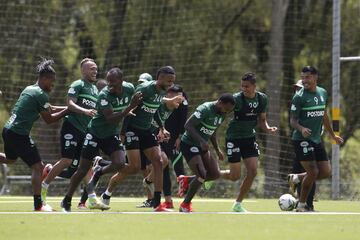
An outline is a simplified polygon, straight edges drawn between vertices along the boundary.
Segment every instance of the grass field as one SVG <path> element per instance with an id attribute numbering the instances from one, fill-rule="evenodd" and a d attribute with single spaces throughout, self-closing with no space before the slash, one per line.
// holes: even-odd
<path id="1" fill-rule="evenodd" d="M 152 213 L 150 209 L 139 209 L 134 207 L 143 199 L 127 198 L 112 198 L 111 208 L 109 212 L 87 211 L 67 213 L 56 212 L 52 213 L 32 213 L 32 197 L 0 197 L 0 239 L 8 240 L 15 239 L 43 239 L 52 240 L 59 239 L 63 240 L 94 239 L 100 240 L 105 239 L 152 239 L 156 240 L 169 239 L 195 240 L 200 239 L 239 239 L 244 240 L 271 239 L 311 239 L 315 240 L 324 239 L 349 239 L 354 240 L 360 238 L 360 202 L 344 201 L 321 201 L 316 203 L 315 207 L 318 212 L 301 214 L 293 212 L 281 212 L 277 205 L 277 200 L 251 199 L 244 202 L 244 206 L 251 212 L 246 214 L 234 214 L 230 212 L 232 200 L 224 199 L 195 199 L 192 206 L 196 212 L 192 214 L 168 213 Z M 55 209 L 60 210 L 59 205 L 61 198 L 49 198 L 49 202 Z M 176 199 L 174 204 L 179 205 L 180 200 Z M 74 206 L 78 199 L 73 199 Z"/>

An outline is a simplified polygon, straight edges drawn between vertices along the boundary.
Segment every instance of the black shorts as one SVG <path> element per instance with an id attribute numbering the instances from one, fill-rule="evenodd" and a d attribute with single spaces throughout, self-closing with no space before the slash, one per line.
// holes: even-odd
<path id="1" fill-rule="evenodd" d="M 203 151 L 200 147 L 192 145 L 190 145 L 182 141 L 181 140 L 180 149 L 181 151 L 187 162 L 188 162 L 194 157 L 198 155 L 201 155 L 201 158 L 205 153 L 206 155 L 207 151 Z"/>
<path id="2" fill-rule="evenodd" d="M 296 160 L 301 162 L 302 161 L 328 161 L 328 159 L 326 151 L 323 144 L 321 143 L 317 144 L 309 140 L 294 140 L 293 143 L 296 156 Z"/>
<path id="3" fill-rule="evenodd" d="M 64 121 L 62 125 L 61 132 L 60 131 L 61 152 L 61 156 L 62 158 L 75 159 L 77 155 L 78 157 L 82 151 L 82 147 L 85 136 L 85 134 L 79 130 L 70 123 L 68 121 Z"/>
<path id="4" fill-rule="evenodd" d="M 30 167 L 35 164 L 42 161 L 37 148 L 34 142 L 29 135 L 20 135 L 6 128 L 4 128 L 2 132 L 2 136 L 4 141 L 4 151 L 7 159 L 15 160 L 19 157 Z"/>
<path id="5" fill-rule="evenodd" d="M 114 152 L 119 150 L 124 151 L 124 147 L 121 142 L 119 136 L 111 136 L 103 139 L 99 138 L 94 135 L 90 133 L 87 133 L 83 144 L 83 148 L 81 153 L 81 157 L 87 159 L 91 161 L 93 161 L 94 157 L 99 156 L 99 149 L 101 149 L 105 154 L 109 156 Z"/>
<path id="6" fill-rule="evenodd" d="M 162 151 L 165 152 L 165 153 L 170 161 L 174 164 L 172 165 L 176 164 L 174 162 L 182 161 L 182 154 L 180 150 L 176 150 L 175 143 L 175 141 L 171 141 L 170 139 L 170 141 L 165 143 L 165 142 L 160 144 Z"/>
<path id="7" fill-rule="evenodd" d="M 126 150 L 131 150 L 138 149 L 141 151 L 159 145 L 155 134 L 149 130 L 143 130 L 135 128 L 128 126 L 125 135 L 125 142 Z"/>
<path id="8" fill-rule="evenodd" d="M 228 159 L 228 162 L 232 163 L 236 163 L 241 161 L 241 158 L 245 159 L 248 158 L 253 157 L 257 157 L 261 154 L 260 153 L 257 142 L 256 143 L 255 137 L 250 137 L 252 138 L 236 139 L 226 139 L 226 151 Z"/>

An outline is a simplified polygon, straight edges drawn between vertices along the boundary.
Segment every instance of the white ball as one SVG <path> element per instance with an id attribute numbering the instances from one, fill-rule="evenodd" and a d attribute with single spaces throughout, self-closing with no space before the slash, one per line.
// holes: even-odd
<path id="1" fill-rule="evenodd" d="M 296 199 L 290 194 L 285 194 L 281 195 L 278 201 L 279 206 L 282 211 L 291 211 L 295 208 L 296 204 Z"/>

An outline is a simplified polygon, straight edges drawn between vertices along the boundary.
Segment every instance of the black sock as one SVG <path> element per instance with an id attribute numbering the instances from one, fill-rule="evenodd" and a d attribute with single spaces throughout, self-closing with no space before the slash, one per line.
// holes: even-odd
<path id="1" fill-rule="evenodd" d="M 88 198 L 88 194 L 86 190 L 86 187 L 84 187 L 83 190 L 83 192 L 81 196 L 80 203 L 85 204 Z"/>
<path id="2" fill-rule="evenodd" d="M 161 192 L 159 192 L 155 191 L 154 194 L 154 200 L 153 198 L 154 202 L 153 203 L 155 204 L 153 205 L 154 207 L 155 208 L 159 206 L 161 201 Z"/>
<path id="3" fill-rule="evenodd" d="M 63 203 L 67 205 L 65 206 L 71 206 L 72 197 L 70 197 L 66 195 L 63 200 Z"/>
<path id="4" fill-rule="evenodd" d="M 164 196 L 171 196 L 172 192 L 171 191 L 171 179 L 170 175 L 169 166 L 166 166 L 163 171 L 163 190 Z"/>
<path id="5" fill-rule="evenodd" d="M 197 192 L 200 188 L 203 183 L 201 182 L 195 177 L 190 183 L 189 188 L 187 192 L 186 197 L 185 196 L 184 202 L 188 204 L 188 202 L 189 204 Z"/>
<path id="6" fill-rule="evenodd" d="M 38 209 L 41 208 L 42 204 L 41 195 L 33 195 L 34 203 L 34 209 Z"/>
<path id="7" fill-rule="evenodd" d="M 112 197 L 104 193 L 102 195 L 103 200 L 104 199 L 110 199 Z"/>

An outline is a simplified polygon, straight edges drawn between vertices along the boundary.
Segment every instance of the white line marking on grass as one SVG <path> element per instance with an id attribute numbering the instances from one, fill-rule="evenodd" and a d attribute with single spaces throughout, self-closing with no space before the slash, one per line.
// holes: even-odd
<path id="1" fill-rule="evenodd" d="M 170 215 L 197 215 L 201 214 L 208 215 L 360 215 L 360 212 L 249 212 L 245 213 L 225 212 L 194 212 L 190 213 L 172 212 L 89 212 L 83 211 L 85 212 L 69 212 L 71 213 L 65 212 L 0 212 L 0 215 L 33 215 L 39 214 L 72 215 L 99 215 L 104 214 L 117 215 L 149 215 L 153 214 Z"/>

